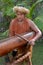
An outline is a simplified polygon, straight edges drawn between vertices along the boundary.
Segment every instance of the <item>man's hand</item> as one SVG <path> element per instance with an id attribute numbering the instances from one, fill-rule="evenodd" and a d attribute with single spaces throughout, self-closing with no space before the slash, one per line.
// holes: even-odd
<path id="1" fill-rule="evenodd" d="M 29 41 L 30 46 L 31 45 L 35 45 L 35 40 L 33 39 Z"/>

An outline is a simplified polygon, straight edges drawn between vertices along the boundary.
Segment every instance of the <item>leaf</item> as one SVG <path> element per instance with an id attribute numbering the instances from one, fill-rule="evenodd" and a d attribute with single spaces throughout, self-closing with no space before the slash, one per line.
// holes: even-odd
<path id="1" fill-rule="evenodd" d="M 32 20 L 32 15 L 34 10 L 38 3 L 42 2 L 43 0 L 37 0 L 32 6 L 30 9 L 30 13 L 29 16 Z"/>
<path id="2" fill-rule="evenodd" d="M 37 26 L 38 26 L 41 31 L 43 31 L 43 16 L 38 16 L 40 17 L 36 17 L 34 21 Z"/>

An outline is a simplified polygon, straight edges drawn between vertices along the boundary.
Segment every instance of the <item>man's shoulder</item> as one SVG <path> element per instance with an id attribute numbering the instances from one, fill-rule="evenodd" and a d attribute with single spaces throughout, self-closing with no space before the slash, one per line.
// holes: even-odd
<path id="1" fill-rule="evenodd" d="M 27 18 L 26 19 L 27 21 L 31 21 L 31 19 Z"/>
<path id="2" fill-rule="evenodd" d="M 26 18 L 27 22 L 30 26 L 34 23 L 33 22 L 31 19 L 27 18 L 27 20 Z"/>
<path id="3" fill-rule="evenodd" d="M 28 18 L 27 19 L 26 17 L 26 20 L 29 24 L 32 20 Z"/>

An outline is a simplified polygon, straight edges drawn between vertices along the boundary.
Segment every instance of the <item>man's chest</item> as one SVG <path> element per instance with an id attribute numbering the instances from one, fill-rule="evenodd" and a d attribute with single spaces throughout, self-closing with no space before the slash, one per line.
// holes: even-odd
<path id="1" fill-rule="evenodd" d="M 26 22 L 16 22 L 14 25 L 14 32 L 19 33 L 19 34 L 24 33 L 30 31 L 30 28 L 28 23 Z"/>

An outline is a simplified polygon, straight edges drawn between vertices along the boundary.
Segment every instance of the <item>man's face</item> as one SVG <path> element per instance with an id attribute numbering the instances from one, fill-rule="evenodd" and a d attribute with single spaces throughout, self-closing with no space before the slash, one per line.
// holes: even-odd
<path id="1" fill-rule="evenodd" d="M 24 14 L 20 12 L 17 12 L 17 17 L 19 20 L 22 19 L 20 20 L 24 19 Z"/>

